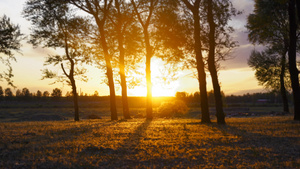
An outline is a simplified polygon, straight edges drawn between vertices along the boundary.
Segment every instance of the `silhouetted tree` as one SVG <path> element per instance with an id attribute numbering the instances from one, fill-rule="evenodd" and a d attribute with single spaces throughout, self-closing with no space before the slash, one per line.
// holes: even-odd
<path id="1" fill-rule="evenodd" d="M 37 96 L 38 98 L 42 97 L 42 93 L 39 89 L 36 94 L 36 98 Z"/>
<path id="2" fill-rule="evenodd" d="M 95 91 L 93 95 L 94 96 L 99 96 L 99 95 L 98 91 Z"/>
<path id="3" fill-rule="evenodd" d="M 151 59 L 153 56 L 155 52 L 155 48 L 152 46 L 151 42 L 151 31 L 150 27 L 152 26 L 154 17 L 155 10 L 157 9 L 159 2 L 159 0 L 140 1 L 136 0 L 131 0 L 131 3 L 134 9 L 135 13 L 136 16 L 139 23 L 142 28 L 143 35 L 144 40 L 144 44 L 146 52 L 146 79 L 147 89 L 146 110 L 146 118 L 149 119 L 153 119 L 152 100 L 152 92 L 151 71 Z"/>
<path id="4" fill-rule="evenodd" d="M 49 97 L 50 95 L 51 94 L 47 91 L 44 91 L 43 93 L 43 97 Z"/>
<path id="5" fill-rule="evenodd" d="M 35 25 L 31 38 L 31 43 L 34 45 L 41 44 L 45 47 L 59 48 L 63 48 L 65 52 L 64 56 L 57 55 L 48 57 L 45 64 L 48 65 L 60 65 L 67 80 L 67 82 L 72 88 L 74 102 L 75 116 L 75 121 L 79 121 L 79 114 L 77 90 L 76 86 L 75 77 L 78 77 L 85 81 L 87 80 L 85 75 L 86 69 L 82 68 L 78 68 L 78 65 L 89 61 L 90 50 L 85 44 L 85 38 L 89 29 L 89 25 L 85 19 L 80 17 L 75 17 L 71 11 L 67 3 L 56 0 L 32 0 L 27 2 L 24 11 L 25 17 Z M 63 82 L 64 79 L 51 71 L 47 69 L 43 71 L 44 75 L 43 79 L 48 78 L 57 78 L 57 82 Z M 69 68 L 69 72 L 68 73 L 64 65 L 65 60 Z"/>
<path id="6" fill-rule="evenodd" d="M 110 90 L 110 102 L 111 116 L 111 120 L 118 120 L 116 105 L 115 88 L 113 74 L 113 70 L 111 61 L 112 59 L 112 55 L 109 50 L 108 40 L 107 33 L 105 26 L 107 23 L 113 0 L 67 0 L 72 4 L 76 6 L 76 7 L 89 14 L 92 15 L 94 20 L 95 20 L 99 37 L 98 45 L 101 47 L 104 57 L 107 71 L 106 73 L 108 81 L 108 85 Z"/>
<path id="7" fill-rule="evenodd" d="M 281 92 L 282 99 L 284 104 L 284 112 L 288 112 L 289 109 L 288 104 L 287 95 L 285 91 L 286 88 L 291 88 L 290 85 L 290 78 L 287 73 L 282 73 L 282 57 L 277 55 L 278 54 L 271 49 L 267 49 L 261 52 L 260 52 L 253 50 L 248 61 L 248 65 L 254 69 L 255 71 L 255 76 L 257 80 L 258 80 L 260 85 L 262 85 L 267 89 L 269 89 L 276 92 Z M 284 93 L 282 93 L 282 85 L 285 85 L 284 89 Z M 285 74 L 283 78 L 285 79 L 280 79 L 282 78 L 282 74 Z M 287 71 L 289 70 L 285 69 L 283 70 Z"/>
<path id="8" fill-rule="evenodd" d="M 61 89 L 57 88 L 56 88 L 52 90 L 54 91 L 51 93 L 52 98 L 53 97 L 56 97 L 57 98 L 62 96 L 62 92 Z"/>
<path id="9" fill-rule="evenodd" d="M 31 95 L 31 94 L 28 88 L 23 88 L 22 91 L 22 96 L 25 97 L 30 97 Z"/>
<path id="10" fill-rule="evenodd" d="M 198 79 L 200 92 L 201 100 L 202 123 L 211 123 L 210 118 L 209 111 L 207 94 L 206 79 L 205 65 L 203 56 L 202 51 L 203 44 L 202 44 L 201 40 L 202 36 L 201 32 L 203 31 L 201 26 L 200 23 L 201 19 L 200 12 L 200 7 L 202 8 L 204 7 L 199 4 L 201 4 L 201 0 L 190 1 L 188 0 L 181 0 L 182 3 L 183 1 L 183 6 L 187 9 L 190 14 L 185 14 L 187 15 L 191 15 L 191 19 L 192 21 L 193 22 L 189 23 L 193 25 L 193 46 L 193 51 L 195 55 L 196 60 L 197 76 Z"/>
<path id="11" fill-rule="evenodd" d="M 126 72 L 127 74 L 126 68 L 131 68 L 135 66 L 137 62 L 141 48 L 140 41 L 141 40 L 140 31 L 138 27 L 134 16 L 132 7 L 129 1 L 123 0 L 115 0 L 112 5 L 111 12 L 109 16 L 110 19 L 108 25 L 107 23 L 107 28 L 111 30 L 110 33 L 111 37 L 116 39 L 116 46 L 117 50 L 115 55 L 117 55 L 119 60 L 118 60 L 120 79 L 120 81 L 122 92 L 123 115 L 125 119 L 130 119 L 130 114 L 128 105 L 127 90 L 127 77 Z"/>
<path id="12" fill-rule="evenodd" d="M 3 89 L 1 85 L 0 87 L 0 97 L 3 97 L 4 95 Z"/>
<path id="13" fill-rule="evenodd" d="M 298 26 L 296 18 L 296 7 L 295 0 L 289 0 L 288 3 L 289 24 L 289 48 L 288 52 L 289 62 L 289 69 L 292 87 L 293 91 L 294 111 L 294 120 L 300 120 L 300 95 L 299 76 L 299 71 L 297 67 L 296 57 L 297 37 L 297 33 L 296 35 L 297 30 L 297 26 Z"/>
<path id="14" fill-rule="evenodd" d="M 12 90 L 11 92 L 11 88 L 6 88 L 5 91 L 5 96 L 8 97 L 12 97 L 13 95 Z"/>
<path id="15" fill-rule="evenodd" d="M 12 72 L 12 68 L 10 62 L 12 60 L 16 61 L 16 59 L 14 56 L 13 51 L 17 51 L 18 52 L 20 51 L 21 43 L 20 43 L 24 36 L 20 33 L 20 29 L 18 25 L 14 25 L 6 15 L 2 16 L 4 17 L 0 17 L 0 53 L 3 53 L 6 57 L 0 56 L 0 60 L 4 65 L 8 67 L 7 71 L 2 73 L 0 73 L 0 79 L 4 78 L 8 83 L 9 85 L 13 86 L 13 82 L 11 79 L 13 76 Z"/>
<path id="16" fill-rule="evenodd" d="M 18 97 L 21 97 L 22 95 L 22 93 L 20 89 L 17 89 L 16 91 L 16 95 L 14 96 Z"/>
<path id="17" fill-rule="evenodd" d="M 188 95 L 188 93 L 184 92 L 176 92 L 175 97 L 179 99 L 185 99 Z"/>
<path id="18" fill-rule="evenodd" d="M 271 54 L 273 58 L 276 55 L 280 56 L 280 72 L 278 81 L 280 85 L 280 92 L 282 97 L 283 103 L 283 112 L 289 112 L 288 100 L 286 93 L 286 69 L 287 64 L 286 57 L 289 47 L 289 33 L 288 26 L 289 22 L 287 22 L 288 14 L 288 5 L 286 2 L 277 0 L 271 1 L 255 0 L 255 6 L 254 13 L 249 15 L 246 26 L 249 31 L 248 39 L 253 43 L 267 45 L 267 51 L 262 54 Z M 264 62 L 265 67 L 271 67 L 274 62 Z M 273 78 L 268 80 L 275 80 Z M 263 64 L 256 62 L 260 65 Z M 254 54 L 259 54 L 257 53 L 251 53 Z M 274 76 L 277 77 L 276 73 Z M 267 61 L 268 59 L 264 60 Z"/>

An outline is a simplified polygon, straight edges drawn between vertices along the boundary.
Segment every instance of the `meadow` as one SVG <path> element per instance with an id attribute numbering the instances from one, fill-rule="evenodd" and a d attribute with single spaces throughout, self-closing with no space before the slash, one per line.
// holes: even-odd
<path id="1" fill-rule="evenodd" d="M 265 116 L 263 117 L 231 118 L 227 118 L 227 125 L 217 125 L 214 120 L 212 124 L 201 124 L 199 119 L 191 118 L 156 118 L 152 120 L 146 120 L 142 118 L 136 118 L 128 120 L 111 121 L 107 119 L 82 120 L 78 123 L 71 120 L 55 121 L 0 122 L 0 168 L 300 168 L 300 123 L 292 120 L 292 116 L 285 116 L 271 117 Z"/>

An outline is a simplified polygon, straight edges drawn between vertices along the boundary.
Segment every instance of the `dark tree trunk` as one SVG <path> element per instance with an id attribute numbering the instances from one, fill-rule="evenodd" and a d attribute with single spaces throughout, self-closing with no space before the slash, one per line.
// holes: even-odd
<path id="1" fill-rule="evenodd" d="M 208 100 L 207 95 L 206 80 L 205 65 L 203 59 L 201 48 L 202 48 L 200 32 L 201 32 L 200 23 L 199 10 L 199 6 L 195 6 L 193 11 L 194 25 L 194 32 L 195 48 L 197 67 L 198 77 L 200 93 L 201 101 L 201 107 L 202 117 L 201 122 L 204 123 L 209 123 L 211 122 L 209 113 Z"/>
<path id="2" fill-rule="evenodd" d="M 208 63 L 208 67 L 212 80 L 213 87 L 214 91 L 215 101 L 216 111 L 217 123 L 220 124 L 225 124 L 225 115 L 223 109 L 223 104 L 220 86 L 219 84 L 218 77 L 215 60 L 215 45 L 216 47 L 215 38 L 215 26 L 213 14 L 213 4 L 212 0 L 208 0 L 207 13 L 207 17 L 209 25 L 210 30 L 209 31 L 209 46 Z"/>
<path id="3" fill-rule="evenodd" d="M 127 89 L 127 85 L 125 67 L 125 50 L 123 46 L 124 46 L 124 36 L 122 30 L 122 26 L 124 25 L 120 8 L 120 4 L 118 0 L 115 1 L 115 6 L 117 9 L 118 14 L 117 17 L 117 22 L 116 26 L 118 42 L 119 56 L 119 65 L 121 82 L 122 94 L 122 95 L 123 115 L 124 119 L 129 119 L 131 118 L 130 115 L 128 103 Z"/>
<path id="4" fill-rule="evenodd" d="M 296 57 L 296 30 L 297 26 L 296 21 L 295 4 L 295 0 L 289 0 L 289 12 L 288 10 L 289 16 L 289 21 L 290 27 L 289 25 L 290 30 L 289 35 L 290 39 L 289 54 L 288 52 L 289 60 L 289 67 L 290 75 L 292 86 L 293 92 L 294 112 L 294 120 L 300 120 L 300 95 L 299 78 L 298 76 L 299 72 L 297 68 Z"/>
<path id="5" fill-rule="evenodd" d="M 299 23 L 300 21 L 300 1 L 298 0 L 296 0 L 297 12 L 298 16 L 297 14 L 298 18 Z"/>
<path id="6" fill-rule="evenodd" d="M 283 111 L 287 113 L 289 112 L 289 107 L 288 100 L 286 92 L 287 92 L 285 86 L 285 82 L 284 80 L 286 68 L 286 57 L 287 49 L 283 54 L 281 60 L 281 65 L 280 82 L 280 90 L 283 103 Z"/>
<path id="7" fill-rule="evenodd" d="M 97 21 L 97 18 L 96 21 L 96 22 L 98 26 L 100 34 L 100 40 L 104 55 L 106 64 L 107 72 L 108 83 L 110 91 L 110 104 L 111 116 L 111 120 L 118 120 L 118 115 L 117 115 L 115 90 L 113 76 L 113 72 L 111 62 L 111 56 L 109 55 L 108 48 L 105 35 L 104 27 L 104 23 L 100 21 Z"/>
<path id="8" fill-rule="evenodd" d="M 123 38 L 121 34 L 121 30 L 119 30 L 119 34 L 120 33 L 118 36 L 119 46 L 120 57 L 119 59 L 120 69 L 121 85 L 122 91 L 122 97 L 123 113 L 124 119 L 129 119 L 131 118 L 130 115 L 128 103 L 127 90 L 127 86 L 125 70 L 124 55 L 125 55 L 123 45 Z"/>
<path id="9" fill-rule="evenodd" d="M 149 26 L 145 26 L 144 29 L 144 34 L 146 50 L 146 74 L 147 90 L 146 107 L 146 118 L 149 119 L 153 119 L 152 101 L 152 90 L 151 73 L 151 59 L 153 55 L 152 48 L 150 44 L 150 42 L 148 30 L 147 27 Z"/>
<path id="10" fill-rule="evenodd" d="M 72 88 L 73 97 L 74 109 L 74 119 L 75 121 L 79 121 L 79 114 L 78 97 L 77 90 L 75 81 L 74 76 L 74 69 L 75 65 L 74 61 L 69 54 L 68 44 L 68 40 L 67 40 L 68 35 L 66 33 L 65 36 L 65 53 L 70 63 L 70 70 L 68 75 L 64 68 L 63 63 L 61 63 L 61 67 L 65 75 L 69 78 Z"/>
<path id="11" fill-rule="evenodd" d="M 76 86 L 75 81 L 73 78 L 71 81 L 72 86 L 73 100 L 75 113 L 74 111 L 75 115 L 74 113 L 74 119 L 75 121 L 79 121 L 79 113 L 78 98 L 77 90 Z"/>

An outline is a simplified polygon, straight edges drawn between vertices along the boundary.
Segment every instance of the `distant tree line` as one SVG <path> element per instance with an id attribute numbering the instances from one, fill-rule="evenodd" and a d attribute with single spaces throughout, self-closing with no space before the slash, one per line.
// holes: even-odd
<path id="1" fill-rule="evenodd" d="M 17 89 L 15 93 L 13 93 L 12 89 L 8 87 L 8 88 L 3 89 L 1 85 L 0 88 L 0 97 L 3 98 L 3 97 L 7 98 L 16 97 L 23 98 L 25 99 L 34 97 L 38 98 L 45 97 L 52 97 L 57 98 L 62 97 L 62 90 L 58 88 L 52 89 L 54 90 L 50 93 L 49 91 L 43 91 L 43 92 L 39 90 L 35 93 L 30 92 L 28 88 L 23 88 L 22 90 L 18 89 Z"/>
<path id="2" fill-rule="evenodd" d="M 279 92 L 272 92 L 258 93 L 253 93 L 251 94 L 249 93 L 241 95 L 225 95 L 222 91 L 222 96 L 225 106 L 237 106 L 242 105 L 240 106 L 251 105 L 261 105 L 274 104 L 279 105 L 279 106 L 283 104 L 283 101 L 281 96 Z M 178 99 L 180 99 L 184 101 L 190 105 L 188 106 L 200 106 L 199 102 L 196 102 L 200 99 L 200 93 L 198 92 L 192 93 L 190 94 L 186 92 L 177 92 L 175 96 Z M 213 90 L 212 90 L 207 93 L 208 99 L 208 101 L 210 105 L 214 105 L 214 94 Z M 287 93 L 287 97 L 288 97 L 290 101 L 292 99 L 292 95 L 291 93 Z"/>

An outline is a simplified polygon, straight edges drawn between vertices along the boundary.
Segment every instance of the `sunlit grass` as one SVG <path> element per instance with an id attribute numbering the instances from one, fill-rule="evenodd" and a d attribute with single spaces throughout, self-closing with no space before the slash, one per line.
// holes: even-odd
<path id="1" fill-rule="evenodd" d="M 51 122 L 34 122 L 0 123 L 0 168 L 150 168 L 185 168 L 189 167 L 196 168 L 300 168 L 300 123 L 293 121 L 291 116 L 285 117 L 227 118 L 227 125 L 221 126 L 214 123 L 208 125 L 200 124 L 198 119 L 156 119 L 149 121 L 141 118 L 129 120 L 111 121 L 106 119 L 96 120 L 84 120 L 80 122 L 67 121 Z"/>

